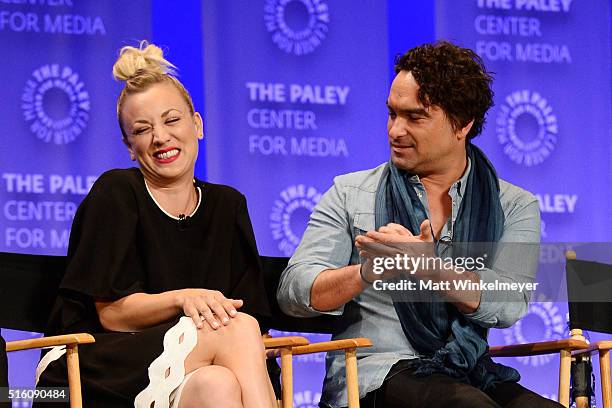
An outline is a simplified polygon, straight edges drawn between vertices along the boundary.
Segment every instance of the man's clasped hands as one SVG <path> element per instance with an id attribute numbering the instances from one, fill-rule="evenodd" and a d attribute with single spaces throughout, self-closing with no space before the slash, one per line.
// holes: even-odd
<path id="1" fill-rule="evenodd" d="M 433 234 L 430 221 L 426 219 L 420 224 L 420 235 L 415 235 L 401 224 L 390 223 L 375 230 L 369 231 L 364 235 L 358 235 L 355 240 L 355 245 L 359 250 L 359 254 L 362 259 L 361 273 L 364 280 L 370 282 L 381 279 L 385 280 L 394 279 L 404 273 L 409 273 L 418 278 L 426 278 L 432 271 L 427 271 L 425 267 L 412 271 L 408 271 L 402 268 L 398 268 L 398 262 L 392 262 L 390 258 L 399 259 L 398 254 L 404 257 L 435 257 Z M 384 267 L 374 267 L 383 265 Z"/>

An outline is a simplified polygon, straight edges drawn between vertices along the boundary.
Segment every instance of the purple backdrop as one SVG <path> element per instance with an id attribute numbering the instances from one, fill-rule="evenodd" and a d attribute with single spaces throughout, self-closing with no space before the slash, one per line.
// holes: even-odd
<path id="1" fill-rule="evenodd" d="M 115 3 L 92 1 L 52 0 L 31 2 L 1 2 L 0 7 L 0 38 L 5 62 L 2 69 L 3 85 L 0 121 L 4 151 L 0 166 L 0 203 L 2 210 L 0 218 L 0 251 L 11 252 L 65 255 L 71 222 L 76 208 L 97 176 L 107 169 L 131 165 L 117 125 L 115 105 L 120 86 L 112 80 L 111 69 L 119 48 L 138 39 L 150 38 L 150 2 L 143 0 L 126 2 L 119 9 Z M 32 386 L 39 353 L 35 351 L 9 353 L 10 384 L 14 386 Z M 2 334 L 7 340 L 28 338 L 39 334 L 3 330 Z"/>
<path id="2" fill-rule="evenodd" d="M 207 149 L 207 173 L 210 180 L 235 186 L 246 195 L 261 254 L 277 256 L 290 256 L 299 242 L 311 211 L 323 192 L 328 189 L 335 175 L 377 165 L 387 159 L 385 106 L 388 78 L 386 3 L 377 1 L 364 1 L 356 8 L 353 1 L 301 0 L 267 0 L 246 3 L 226 2 L 205 2 L 203 22 L 205 66 L 205 114 Z M 297 407 L 317 406 L 325 364 L 323 355 L 300 356 L 296 363 L 295 398 Z M 305 335 L 314 341 L 330 338 L 324 335 Z"/>
<path id="3" fill-rule="evenodd" d="M 485 130 L 476 141 L 489 156 L 501 177 L 534 193 L 540 202 L 542 218 L 542 238 L 544 242 L 591 241 L 610 241 L 606 226 L 612 217 L 611 185 L 612 181 L 611 156 L 610 13 L 608 0 L 583 1 L 474 0 L 462 2 L 438 0 L 436 4 L 436 37 L 455 41 L 474 50 L 482 57 L 487 68 L 495 73 L 495 105 L 489 113 Z M 496 345 L 559 339 L 567 336 L 567 303 L 541 297 L 533 300 L 527 315 L 511 328 L 490 331 L 489 344 Z M 552 355 L 499 360 L 518 369 L 522 377 L 521 384 L 553 399 L 557 398 L 558 357 Z M 590 332 L 591 340 L 595 341 L 608 336 Z M 596 398 L 602 403 L 598 384 Z"/>
<path id="4" fill-rule="evenodd" d="M 115 120 L 115 101 L 120 87 L 111 80 L 110 69 L 120 47 L 146 37 L 168 47 L 170 59 L 177 64 L 199 110 L 204 111 L 206 152 L 202 149 L 196 174 L 214 181 L 232 185 L 246 194 L 261 254 L 290 255 L 302 235 L 311 210 L 336 175 L 373 166 L 387 159 L 385 101 L 391 77 L 392 55 L 434 38 L 450 39 L 476 50 L 495 74 L 495 104 L 484 133 L 477 141 L 492 159 L 502 177 L 535 193 L 541 201 L 544 241 L 606 241 L 606 225 L 612 218 L 610 116 L 610 13 L 608 1 L 440 0 L 433 2 L 401 0 L 350 2 L 346 0 L 263 0 L 247 2 L 192 1 L 175 8 L 160 0 L 117 3 L 65 0 L 0 2 L 0 37 L 6 57 L 0 123 L 7 152 L 0 162 L 0 251 L 63 255 L 74 210 L 95 178 L 109 168 L 130 166 Z M 567 306 L 539 300 L 521 322 L 508 329 L 490 331 L 492 345 L 566 337 Z M 556 398 L 557 357 L 541 356 L 504 361 L 520 369 L 524 384 L 545 395 Z M 302 356 L 296 362 L 295 406 L 315 407 L 320 395 L 324 355 Z M 11 385 L 31 385 L 37 353 L 11 354 Z M 8 339 L 33 335 L 2 330 Z M 311 340 L 324 340 L 326 336 L 314 335 Z"/>

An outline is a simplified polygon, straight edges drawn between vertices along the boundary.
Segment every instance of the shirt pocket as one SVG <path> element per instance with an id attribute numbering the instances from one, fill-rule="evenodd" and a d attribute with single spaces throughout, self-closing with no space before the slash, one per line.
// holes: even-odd
<path id="1" fill-rule="evenodd" d="M 372 213 L 362 212 L 364 213 L 356 213 L 354 217 L 353 228 L 353 241 L 357 235 L 365 235 L 366 231 L 374 230 L 375 228 L 374 214 Z"/>

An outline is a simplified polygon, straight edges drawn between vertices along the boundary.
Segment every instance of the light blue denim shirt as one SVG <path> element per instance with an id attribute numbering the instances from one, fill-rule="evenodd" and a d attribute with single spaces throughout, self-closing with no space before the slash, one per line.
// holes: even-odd
<path id="1" fill-rule="evenodd" d="M 351 301 L 334 311 L 321 312 L 311 308 L 310 293 L 313 282 L 322 271 L 360 263 L 358 251 L 354 245 L 355 237 L 375 228 L 375 193 L 385 167 L 384 163 L 373 169 L 342 175 L 335 178 L 333 187 L 326 192 L 314 210 L 301 242 L 282 275 L 277 295 L 282 310 L 287 314 L 299 317 L 309 317 L 322 314 L 341 315 L 342 327 L 335 329 L 334 339 L 369 337 L 375 346 L 358 350 L 358 373 L 360 398 L 380 387 L 391 367 L 400 360 L 419 357 L 404 334 L 389 294 L 369 287 Z M 538 202 L 532 194 L 500 179 L 500 198 L 505 217 L 504 230 L 501 241 L 512 242 L 538 243 L 540 238 L 540 219 Z M 482 291 L 480 305 L 476 311 L 465 316 L 483 327 L 509 327 L 526 313 L 530 294 L 526 292 L 506 292 Z M 519 275 L 523 278 L 534 278 L 537 264 L 530 256 L 516 257 L 497 258 L 490 268 L 476 271 L 484 282 L 512 282 Z M 344 357 L 343 352 L 330 352 L 326 358 L 326 374 L 321 401 L 332 407 L 347 406 Z M 448 190 L 452 201 L 452 214 L 441 233 L 441 239 L 450 238 L 465 188 L 470 162 L 463 177 Z M 417 175 L 409 179 L 429 214 L 426 192 Z"/>

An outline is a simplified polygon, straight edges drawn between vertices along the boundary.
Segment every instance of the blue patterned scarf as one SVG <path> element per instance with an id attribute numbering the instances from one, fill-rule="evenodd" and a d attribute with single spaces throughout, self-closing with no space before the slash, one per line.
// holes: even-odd
<path id="1" fill-rule="evenodd" d="M 451 304 L 440 301 L 422 301 L 436 294 L 409 293 L 420 298 L 418 302 L 394 299 L 394 306 L 405 334 L 410 343 L 422 357 L 415 361 L 416 375 L 429 375 L 435 373 L 442 373 L 484 390 L 498 382 L 517 382 L 521 377 L 516 370 L 493 362 L 487 352 L 486 329 L 470 321 Z M 481 150 L 469 143 L 467 147 L 467 154 L 471 161 L 471 168 L 467 180 L 467 184 L 454 227 L 453 241 L 460 243 L 474 242 L 495 244 L 500 239 L 503 232 L 504 216 L 499 197 L 499 181 L 494 168 Z M 379 185 L 376 195 L 376 229 L 391 222 L 403 225 L 416 235 L 420 235 L 420 225 L 427 217 L 426 211 L 412 186 L 407 182 L 410 176 L 390 163 Z M 477 256 L 477 254 L 458 254 L 455 250 L 451 256 Z"/>

